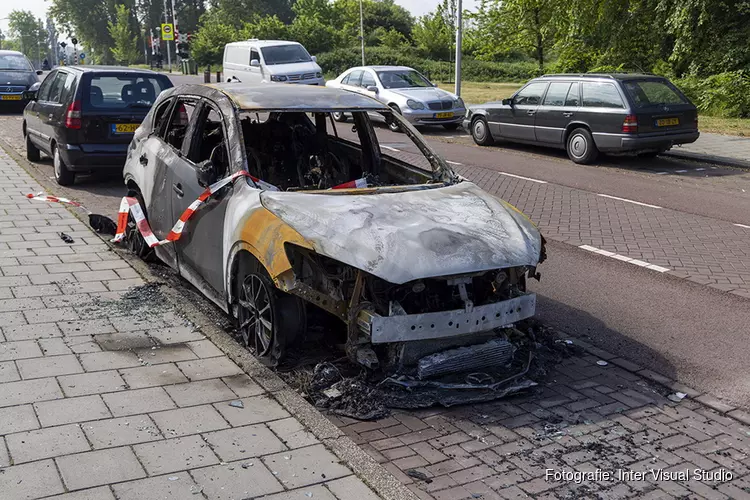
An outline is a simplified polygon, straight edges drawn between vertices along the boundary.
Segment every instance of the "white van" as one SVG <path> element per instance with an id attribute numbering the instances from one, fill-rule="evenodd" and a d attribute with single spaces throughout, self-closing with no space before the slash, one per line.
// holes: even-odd
<path id="1" fill-rule="evenodd" d="M 236 81 L 255 84 L 272 82 L 295 83 L 314 85 L 325 85 L 321 68 L 316 62 L 315 56 L 311 56 L 303 46 L 297 42 L 277 40 L 265 40 L 251 39 L 251 40 L 229 43 L 225 46 L 223 62 L 224 75 L 227 81 Z"/>

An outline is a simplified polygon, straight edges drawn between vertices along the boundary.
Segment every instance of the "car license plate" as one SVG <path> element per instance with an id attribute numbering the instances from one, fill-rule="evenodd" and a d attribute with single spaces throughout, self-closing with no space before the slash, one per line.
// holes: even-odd
<path id="1" fill-rule="evenodd" d="M 2 95 L 0 98 L 2 100 L 20 100 L 22 99 L 21 95 Z"/>
<path id="2" fill-rule="evenodd" d="M 112 124 L 112 132 L 116 134 L 134 133 L 137 128 L 138 128 L 139 124 L 135 123 L 129 123 L 125 124 Z"/>
<path id="3" fill-rule="evenodd" d="M 663 118 L 665 119 L 660 119 L 656 120 L 656 126 L 658 127 L 669 126 L 679 125 L 679 119 L 677 118 Z"/>
<path id="4" fill-rule="evenodd" d="M 452 112 L 444 112 L 440 113 L 437 113 L 435 114 L 435 118 L 450 118 L 454 116 L 454 113 Z"/>

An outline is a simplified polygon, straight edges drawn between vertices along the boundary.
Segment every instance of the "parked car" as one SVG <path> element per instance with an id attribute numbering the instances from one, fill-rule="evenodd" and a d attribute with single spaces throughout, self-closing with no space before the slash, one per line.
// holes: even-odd
<path id="1" fill-rule="evenodd" d="M 692 143 L 699 137 L 697 110 L 687 97 L 666 78 L 653 75 L 621 74 L 562 74 L 544 76 L 530 81 L 510 98 L 469 107 L 463 123 L 478 145 L 488 145 L 499 140 L 565 148 L 570 159 L 581 164 L 593 162 L 600 153 L 635 153 L 645 156 L 654 156 L 676 145 Z"/>
<path id="2" fill-rule="evenodd" d="M 395 356 L 401 361 L 418 352 L 423 356 L 457 344 L 478 344 L 494 336 L 493 329 L 534 315 L 535 295 L 524 290 L 527 276 L 536 276 L 536 266 L 543 258 L 543 240 L 536 226 L 519 211 L 458 176 L 409 123 L 389 107 L 368 97 L 336 89 L 279 85 L 254 86 L 224 82 L 210 86 L 186 84 L 162 93 L 133 138 L 123 176 L 130 196 L 137 198 L 156 238 L 163 240 L 183 213 L 210 184 L 241 171 L 248 172 L 220 190 L 187 221 L 177 242 L 149 248 L 130 214 L 124 241 L 142 258 L 154 253 L 238 321 L 242 341 L 264 362 L 273 366 L 283 358 L 286 348 L 305 334 L 311 313 L 322 310 L 339 319 L 350 359 L 371 368 L 389 364 Z M 379 146 L 369 113 L 379 113 L 397 122 L 415 147 L 411 164 L 404 155 Z M 337 131 L 331 113 L 348 113 L 356 126 Z"/>
<path id="3" fill-rule="evenodd" d="M 390 107 L 414 125 L 440 125 L 449 130 L 455 130 L 463 119 L 466 111 L 463 100 L 453 93 L 440 89 L 417 71 L 409 67 L 395 66 L 363 66 L 349 69 L 333 80 L 327 82 L 325 86 L 343 89 L 373 97 Z M 397 121 L 387 123 L 394 132 L 399 130 Z M 334 116 L 339 121 L 346 121 L 347 115 L 339 113 Z"/>
<path id="4" fill-rule="evenodd" d="M 31 161 L 39 161 L 41 151 L 53 158 L 55 180 L 61 185 L 69 185 L 74 182 L 76 173 L 98 171 L 105 169 L 123 169 L 127 148 L 135 132 L 160 92 L 173 86 L 168 77 L 155 72 L 112 66 L 66 66 L 57 68 L 48 74 L 43 82 L 31 88 L 26 94 L 30 101 L 23 113 L 23 131 L 26 142 L 27 158 Z"/>
<path id="5" fill-rule="evenodd" d="M 20 52 L 7 50 L 0 50 L 0 106 L 5 107 L 12 106 L 16 106 L 20 109 L 26 105 L 27 100 L 24 96 L 24 92 L 29 89 L 32 85 L 38 82 L 37 75 L 41 75 L 43 71 L 35 71 L 27 57 Z"/>
<path id="6" fill-rule="evenodd" d="M 228 81 L 241 82 L 251 84 L 269 83 L 273 82 L 282 83 L 296 83 L 312 85 L 324 85 L 325 81 L 322 75 L 322 70 L 316 61 L 316 57 L 310 55 L 300 43 L 291 41 L 250 39 L 246 41 L 227 43 L 224 50 L 223 65 L 224 74 Z"/>

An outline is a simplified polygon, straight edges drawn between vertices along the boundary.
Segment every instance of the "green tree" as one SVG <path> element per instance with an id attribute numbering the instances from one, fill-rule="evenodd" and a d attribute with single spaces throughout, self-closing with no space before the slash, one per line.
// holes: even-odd
<path id="1" fill-rule="evenodd" d="M 32 11 L 18 10 L 14 10 L 9 13 L 8 19 L 9 35 L 18 42 L 20 50 L 28 57 L 33 60 L 37 60 L 44 57 L 47 52 L 47 34 L 43 27 L 41 20 L 34 17 Z"/>
<path id="2" fill-rule="evenodd" d="M 416 46 L 426 54 L 428 58 L 440 59 L 444 60 L 449 58 L 451 53 L 455 36 L 454 26 L 455 26 L 453 15 L 455 14 L 455 7 L 450 13 L 451 5 L 447 0 L 437 6 L 436 10 L 419 18 L 412 29 L 412 38 Z"/>
<path id="3" fill-rule="evenodd" d="M 108 29 L 113 41 L 113 45 L 110 49 L 115 62 L 124 65 L 128 65 L 136 61 L 139 55 L 136 37 L 133 33 L 131 27 L 131 11 L 124 5 L 117 5 L 115 8 L 115 21 L 108 21 Z"/>
<path id="4" fill-rule="evenodd" d="M 258 17 L 251 22 L 245 23 L 243 27 L 239 32 L 239 39 L 246 39 L 255 38 L 262 39 L 279 39 L 284 40 L 290 38 L 289 30 L 289 26 L 281 21 L 275 14 L 274 16 Z"/>
<path id="5" fill-rule="evenodd" d="M 207 12 L 202 18 L 202 26 L 191 43 L 192 57 L 196 59 L 199 64 L 221 64 L 224 48 L 227 43 L 238 40 L 239 34 L 238 29 L 232 24 L 225 24 L 221 18 L 221 14 L 212 9 Z"/>

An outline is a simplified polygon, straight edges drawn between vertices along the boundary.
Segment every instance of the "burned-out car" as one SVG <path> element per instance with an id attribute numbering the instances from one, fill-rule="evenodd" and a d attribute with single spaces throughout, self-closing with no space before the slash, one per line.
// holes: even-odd
<path id="1" fill-rule="evenodd" d="M 243 342 L 264 362 L 274 366 L 284 357 L 286 348 L 304 337 L 311 316 L 322 310 L 340 320 L 342 341 L 351 360 L 367 367 L 390 369 L 452 347 L 491 341 L 495 329 L 534 315 L 535 295 L 526 291 L 526 278 L 536 276 L 536 267 L 544 255 L 543 240 L 536 226 L 518 210 L 457 175 L 408 122 L 383 104 L 369 97 L 337 89 L 277 85 L 254 87 L 239 83 L 186 85 L 164 91 L 134 136 L 123 175 L 131 196 L 137 198 L 156 237 L 161 240 L 208 185 L 242 170 L 248 173 L 215 192 L 186 223 L 179 241 L 149 249 L 132 216 L 125 237 L 131 248 L 145 258 L 151 251 L 237 320 Z M 374 126 L 370 115 L 377 113 L 398 122 L 405 134 L 396 136 L 386 128 Z M 343 125 L 332 120 L 333 113 L 347 113 L 354 121 Z M 395 137 L 402 143 L 387 143 Z"/>

